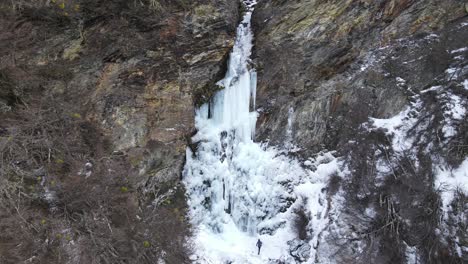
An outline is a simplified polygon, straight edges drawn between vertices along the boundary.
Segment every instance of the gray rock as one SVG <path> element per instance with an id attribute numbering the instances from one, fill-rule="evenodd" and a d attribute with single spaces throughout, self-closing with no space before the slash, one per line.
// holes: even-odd
<path id="1" fill-rule="evenodd" d="M 302 262 L 307 260 L 310 256 L 311 247 L 310 244 L 305 241 L 299 239 L 295 239 L 287 242 L 289 246 L 289 251 L 291 256 L 293 256 L 296 261 Z"/>

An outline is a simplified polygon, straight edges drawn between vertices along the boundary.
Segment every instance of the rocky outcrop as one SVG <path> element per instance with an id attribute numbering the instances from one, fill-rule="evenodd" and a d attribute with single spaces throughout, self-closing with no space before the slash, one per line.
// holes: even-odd
<path id="1" fill-rule="evenodd" d="M 353 117 L 355 125 L 365 121 L 368 115 L 355 112 L 336 114 L 342 105 L 358 105 L 363 108 L 362 100 L 356 100 L 349 94 L 368 91 L 358 97 L 375 100 L 370 103 L 376 106 L 374 116 L 387 117 L 399 111 L 406 101 L 404 93 L 387 88 L 396 85 L 395 76 L 370 76 L 363 76 L 372 69 L 360 71 L 371 58 L 367 58 L 370 50 L 385 47 L 399 39 L 410 36 L 426 36 L 431 32 L 441 29 L 465 15 L 462 4 L 457 1 L 411 1 L 303 1 L 291 2 L 283 1 L 260 1 L 255 15 L 257 68 L 259 71 L 258 104 L 263 112 L 258 125 L 260 132 L 259 140 L 267 138 L 278 144 L 285 135 L 277 130 L 286 125 L 286 115 L 277 116 L 273 113 L 287 113 L 290 107 L 294 108 L 296 119 L 294 126 L 295 139 L 302 147 L 313 150 L 321 144 L 334 148 L 340 135 L 330 134 L 329 126 L 342 126 L 349 117 Z M 412 85 L 423 87 L 432 76 L 436 76 L 446 69 L 448 58 L 440 45 L 439 51 L 432 51 L 432 55 L 425 56 L 421 66 L 412 74 L 417 77 L 410 82 L 419 82 Z M 376 79 L 382 80 L 378 89 L 374 89 Z M 439 61 L 436 65 L 429 60 Z M 396 72 L 389 74 L 400 75 Z M 359 79 L 354 77 L 360 74 Z"/>
<path id="2" fill-rule="evenodd" d="M 311 246 L 307 243 L 298 239 L 293 240 L 287 242 L 290 248 L 290 255 L 294 257 L 295 260 L 299 262 L 303 262 L 309 259 L 310 255 Z"/>
<path id="3" fill-rule="evenodd" d="M 224 74 L 228 55 L 233 44 L 238 18 L 238 4 L 234 1 L 125 1 L 58 0 L 54 1 L 23 1 L 0 3 L 0 127 L 2 162 L 1 176 L 3 186 L 10 186 L 14 181 L 16 187 L 2 188 L 2 193 L 16 200 L 12 204 L 5 202 L 1 210 L 0 263 L 18 263 L 28 259 L 34 263 L 105 263 L 182 263 L 188 260 L 184 237 L 188 234 L 183 189 L 178 183 L 185 157 L 187 139 L 193 131 L 194 107 L 208 98 L 217 88 L 215 84 Z M 37 169 L 44 171 L 43 175 L 24 180 Z M 23 228 L 25 233 L 14 238 L 13 231 Z M 9 215 L 19 200 L 22 208 Z M 22 190 L 25 196 L 16 197 L 17 190 Z"/>
<path id="4" fill-rule="evenodd" d="M 326 237 L 318 247 L 316 260 L 320 263 L 362 263 L 366 262 L 375 263 L 463 263 L 467 258 L 465 232 L 458 212 L 467 210 L 453 205 L 451 218 L 458 219 L 447 226 L 447 221 L 441 221 L 443 207 L 439 200 L 442 191 L 435 181 L 437 164 L 443 163 L 452 169 L 457 169 L 466 157 L 466 125 L 445 112 L 459 104 L 463 110 L 468 102 L 464 82 L 466 75 L 467 14 L 463 3 L 456 1 L 320 1 L 313 0 L 286 1 L 267 0 L 259 2 L 254 15 L 256 64 L 258 72 L 257 104 L 260 114 L 257 130 L 257 140 L 264 141 L 291 149 L 291 143 L 296 146 L 293 155 L 305 159 L 321 151 L 333 151 L 345 161 L 349 174 L 338 183 L 346 200 L 339 217 L 332 218 Z M 393 132 L 369 129 L 370 118 L 387 119 L 402 113 L 409 105 L 416 109 L 404 119 L 405 137 L 413 145 L 403 151 L 390 142 L 401 139 Z M 440 135 L 449 122 L 455 132 L 446 138 Z M 390 163 L 388 171 L 381 170 Z M 433 86 L 436 91 L 425 91 Z M 459 103 L 446 103 L 453 99 Z M 418 121 L 410 122 L 411 117 Z"/>

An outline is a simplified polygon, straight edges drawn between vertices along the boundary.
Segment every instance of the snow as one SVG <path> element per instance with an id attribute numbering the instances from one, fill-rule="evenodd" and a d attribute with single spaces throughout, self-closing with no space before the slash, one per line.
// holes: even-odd
<path id="1" fill-rule="evenodd" d="M 425 37 L 426 40 L 432 40 L 437 39 L 440 37 L 436 34 L 431 34 Z"/>
<path id="2" fill-rule="evenodd" d="M 371 65 L 371 63 L 365 63 L 367 64 L 363 64 L 360 68 L 360 71 L 363 72 L 367 70 Z"/>
<path id="3" fill-rule="evenodd" d="M 374 218 L 377 214 L 377 213 L 374 208 L 370 207 L 369 207 L 365 209 L 365 215 L 371 218 Z"/>
<path id="4" fill-rule="evenodd" d="M 444 134 L 445 138 L 449 138 L 455 136 L 457 132 L 456 131 L 456 122 L 462 122 L 466 114 L 466 110 L 463 104 L 464 100 L 459 96 L 449 92 L 437 96 L 439 100 L 444 103 L 443 110 L 444 108 L 444 125 L 442 131 Z"/>
<path id="5" fill-rule="evenodd" d="M 372 67 L 375 63 L 379 62 L 380 59 L 375 56 L 374 54 L 370 53 L 368 53 L 370 54 L 365 56 L 363 64 L 360 67 L 360 71 L 363 72 L 367 70 L 368 68 Z M 389 47 L 388 46 L 384 47 L 379 48 L 379 50 L 384 50 Z"/>
<path id="6" fill-rule="evenodd" d="M 423 102 L 421 99 L 421 95 L 431 92 L 436 93 L 437 102 L 443 110 L 443 114 L 444 118 L 442 122 L 443 126 L 442 131 L 446 142 L 457 134 L 457 125 L 465 119 L 467 112 L 464 99 L 458 95 L 448 90 L 444 90 L 442 86 L 433 86 L 429 88 L 421 91 L 420 90 L 419 94 L 412 97 L 413 102 L 397 115 L 391 118 L 385 119 L 370 118 L 373 128 L 385 129 L 387 135 L 392 137 L 392 147 L 397 153 L 401 153 L 405 151 L 411 152 L 416 139 L 414 137 L 408 136 L 408 132 L 414 128 L 421 132 L 427 124 L 423 122 L 417 125 L 418 121 L 423 113 Z M 382 162 L 378 163 L 378 171 L 388 172 L 387 166 Z M 449 75 L 454 74 L 458 69 L 454 68 L 450 68 L 445 72 Z M 405 81 L 397 76 L 398 86 Z M 467 80 L 462 83 L 468 85 Z"/>
<path id="7" fill-rule="evenodd" d="M 213 235 L 212 231 L 205 226 L 202 226 L 198 234 L 198 239 L 197 243 L 203 247 L 201 249 L 203 253 L 196 257 L 195 258 L 196 262 L 201 263 L 224 263 L 235 260 L 235 263 L 263 263 L 267 262 L 269 258 L 280 259 L 283 248 L 282 241 L 269 236 L 258 236 L 262 241 L 263 245 L 261 249 L 261 254 L 257 256 L 257 248 L 255 245 L 257 240 L 257 236 L 248 236 L 245 233 L 241 232 L 234 226 L 217 235 Z"/>
<path id="8" fill-rule="evenodd" d="M 195 230 L 191 243 L 195 251 L 191 259 L 196 263 L 266 263 L 272 260 L 278 260 L 287 263 L 294 263 L 288 243 L 298 238 L 293 226 L 297 210 L 303 209 L 311 218 L 309 226 L 311 253 L 307 263 L 314 263 L 318 243 L 324 244 L 322 234 L 330 222 L 328 215 L 330 209 L 326 197 L 326 187 L 329 177 L 333 175 L 344 175 L 340 169 L 344 164 L 330 153 L 322 153 L 316 157 L 303 162 L 289 157 L 288 153 L 298 149 L 292 144 L 294 109 L 289 109 L 288 124 L 284 131 L 289 143 L 286 149 L 279 149 L 254 142 L 254 138 L 257 112 L 250 107 L 255 106 L 256 86 L 256 72 L 248 68 L 252 46 L 252 34 L 250 23 L 253 8 L 248 8 L 237 30 L 237 38 L 230 58 L 227 72 L 225 78 L 219 82 L 224 88 L 215 95 L 212 101 L 196 110 L 195 125 L 198 131 L 192 140 L 198 144 L 195 153 L 187 147 L 186 154 L 187 158 L 183 173 L 183 180 L 187 193 L 190 218 Z M 260 238 L 263 242 L 261 254 L 257 255 L 256 241 Z M 300 249 L 308 249 L 307 245 Z"/>
<path id="9" fill-rule="evenodd" d="M 450 170 L 445 167 L 440 165 L 436 169 L 436 176 L 435 185 L 436 189 L 440 188 L 442 191 L 441 195 L 444 213 L 448 213 L 450 204 L 454 197 L 454 195 L 457 190 L 462 192 L 468 195 L 468 158 L 466 158 L 458 168 Z"/>
<path id="10" fill-rule="evenodd" d="M 405 242 L 406 248 L 405 255 L 407 262 L 405 263 L 410 264 L 418 264 L 418 259 L 417 248 L 414 246 L 412 247 L 408 245 Z"/>
<path id="11" fill-rule="evenodd" d="M 406 83 L 406 82 L 403 78 L 399 77 L 396 77 L 396 81 L 399 83 Z"/>
<path id="12" fill-rule="evenodd" d="M 371 130 L 382 129 L 390 139 L 395 156 L 380 158 L 376 161 L 377 176 L 380 181 L 394 172 L 392 166 L 398 165 L 399 158 L 409 155 L 414 162 L 414 167 L 418 168 L 417 146 L 422 146 L 425 154 L 431 157 L 433 163 L 432 168 L 435 176 L 434 189 L 439 191 L 441 199 L 442 221 L 437 232 L 447 238 L 451 238 L 454 242 L 454 249 L 460 257 L 462 249 L 460 245 L 458 236 L 453 228 L 453 222 L 460 223 L 465 219 L 457 215 L 452 207 L 452 203 L 459 193 L 468 194 L 468 157 L 456 168 L 449 165 L 440 151 L 433 151 L 436 144 L 447 149 L 451 147 L 454 139 L 460 131 L 460 127 L 466 120 L 468 104 L 465 95 L 450 86 L 442 86 L 438 85 L 426 89 L 411 97 L 411 103 L 397 115 L 387 119 L 370 118 L 370 123 L 362 126 Z M 449 80 L 457 80 L 464 70 L 457 65 L 451 65 L 445 72 L 444 79 Z M 407 245 L 405 254 L 407 263 L 419 263 L 417 248 Z M 468 80 L 462 79 L 461 83 L 464 89 L 468 89 Z M 432 123 L 437 125 L 436 135 L 431 135 L 435 129 L 429 125 Z M 438 141 L 427 141 L 428 137 L 436 136 Z M 379 149 L 374 156 L 380 157 L 382 153 Z M 459 49 L 451 53 L 457 53 L 463 51 Z M 434 121 L 440 114 L 442 118 Z M 397 79 L 397 83 L 403 82 Z M 428 101 L 430 105 L 424 105 Z"/>
<path id="13" fill-rule="evenodd" d="M 451 54 L 460 53 L 468 50 L 468 47 L 463 47 L 465 48 L 456 49 L 458 50 L 453 50 L 450 52 Z"/>
<path id="14" fill-rule="evenodd" d="M 433 86 L 429 88 L 421 91 L 420 94 L 422 94 L 427 93 L 432 91 L 436 91 L 442 88 L 442 86 Z"/>
<path id="15" fill-rule="evenodd" d="M 203 256 L 198 263 L 222 263 L 229 260 L 235 263 L 264 263 L 269 259 L 282 259 L 288 257 L 288 247 L 287 242 L 295 238 L 295 234 L 291 229 L 291 223 L 294 217 L 294 211 L 302 205 L 312 215 L 311 230 L 313 230 L 311 245 L 316 247 L 319 241 L 319 235 L 326 227 L 328 223 L 326 213 L 328 209 L 326 201 L 326 194 L 323 190 L 330 175 L 338 173 L 341 163 L 329 153 L 322 155 L 313 162 L 309 161 L 316 168 L 314 171 L 304 170 L 298 162 L 278 153 L 275 149 L 265 148 L 258 144 L 252 143 L 248 144 L 240 143 L 237 147 L 230 164 L 220 161 L 204 151 L 198 152 L 197 160 L 193 159 L 189 150 L 187 156 L 191 159 L 187 161 L 185 180 L 189 195 L 189 205 L 191 209 L 191 217 L 199 228 L 196 235 L 194 242 L 198 256 Z M 258 237 L 265 243 L 260 257 L 255 256 L 255 242 Z M 207 196 L 212 200 L 212 205 L 209 211 L 201 205 Z M 211 188 L 198 192 L 206 180 L 210 181 Z M 223 183 L 226 189 L 226 196 L 231 199 L 222 199 Z M 288 207 L 288 199 L 296 200 Z M 204 173 L 193 173 L 193 169 L 200 170 Z M 231 207 L 231 214 L 226 213 L 225 209 Z M 286 208 L 285 213 L 280 212 L 280 207 Z M 270 235 L 263 230 L 274 230 Z M 209 172 L 220 172 L 215 174 Z"/>
<path id="16" fill-rule="evenodd" d="M 459 77 L 459 75 L 460 69 L 458 68 L 448 68 L 446 71 L 446 75 L 448 80 L 453 79 L 455 79 Z"/>
<path id="17" fill-rule="evenodd" d="M 391 118 L 387 119 L 383 119 L 369 118 L 373 123 L 373 127 L 386 129 L 386 135 L 393 136 L 392 141 L 392 145 L 393 149 L 397 152 L 402 152 L 411 148 L 413 144 L 413 139 L 406 136 L 407 132 L 415 125 L 418 120 L 416 115 L 421 107 L 422 102 L 418 99 L 416 102 L 412 102 L 411 105 L 397 115 Z"/>

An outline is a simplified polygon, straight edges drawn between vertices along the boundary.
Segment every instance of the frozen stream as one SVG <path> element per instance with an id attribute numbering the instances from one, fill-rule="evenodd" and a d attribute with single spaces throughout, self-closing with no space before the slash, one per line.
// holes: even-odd
<path id="1" fill-rule="evenodd" d="M 328 207 L 323 189 L 329 176 L 337 171 L 338 166 L 337 161 L 329 153 L 310 161 L 305 162 L 312 170 L 287 156 L 285 152 L 253 141 L 257 116 L 255 109 L 256 83 L 256 73 L 249 65 L 252 46 L 251 18 L 255 2 L 244 0 L 247 10 L 237 30 L 237 38 L 231 53 L 227 72 L 224 79 L 218 83 L 225 88 L 216 94 L 211 102 L 200 107 L 196 113 L 196 127 L 198 132 L 192 139 L 198 144 L 196 154 L 187 149 L 187 161 L 184 171 L 184 182 L 186 186 L 191 219 L 196 231 L 192 242 L 195 249 L 194 262 L 199 263 L 266 263 L 270 260 L 281 260 L 292 263 L 299 258 L 313 260 L 319 235 L 328 223 L 327 212 Z M 311 219 L 307 227 L 310 236 L 305 240 L 292 246 L 287 242 L 298 238 L 291 225 L 301 207 Z M 255 243 L 259 237 L 264 243 L 259 257 Z M 291 256 L 291 250 L 302 244 L 300 254 L 305 256 Z"/>

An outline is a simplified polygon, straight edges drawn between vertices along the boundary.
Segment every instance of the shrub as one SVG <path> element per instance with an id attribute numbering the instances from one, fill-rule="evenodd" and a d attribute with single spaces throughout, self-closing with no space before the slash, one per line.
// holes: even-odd
<path id="1" fill-rule="evenodd" d="M 147 248 L 151 247 L 151 243 L 150 242 L 145 240 L 144 242 L 143 240 L 143 245 L 146 249 Z"/>

